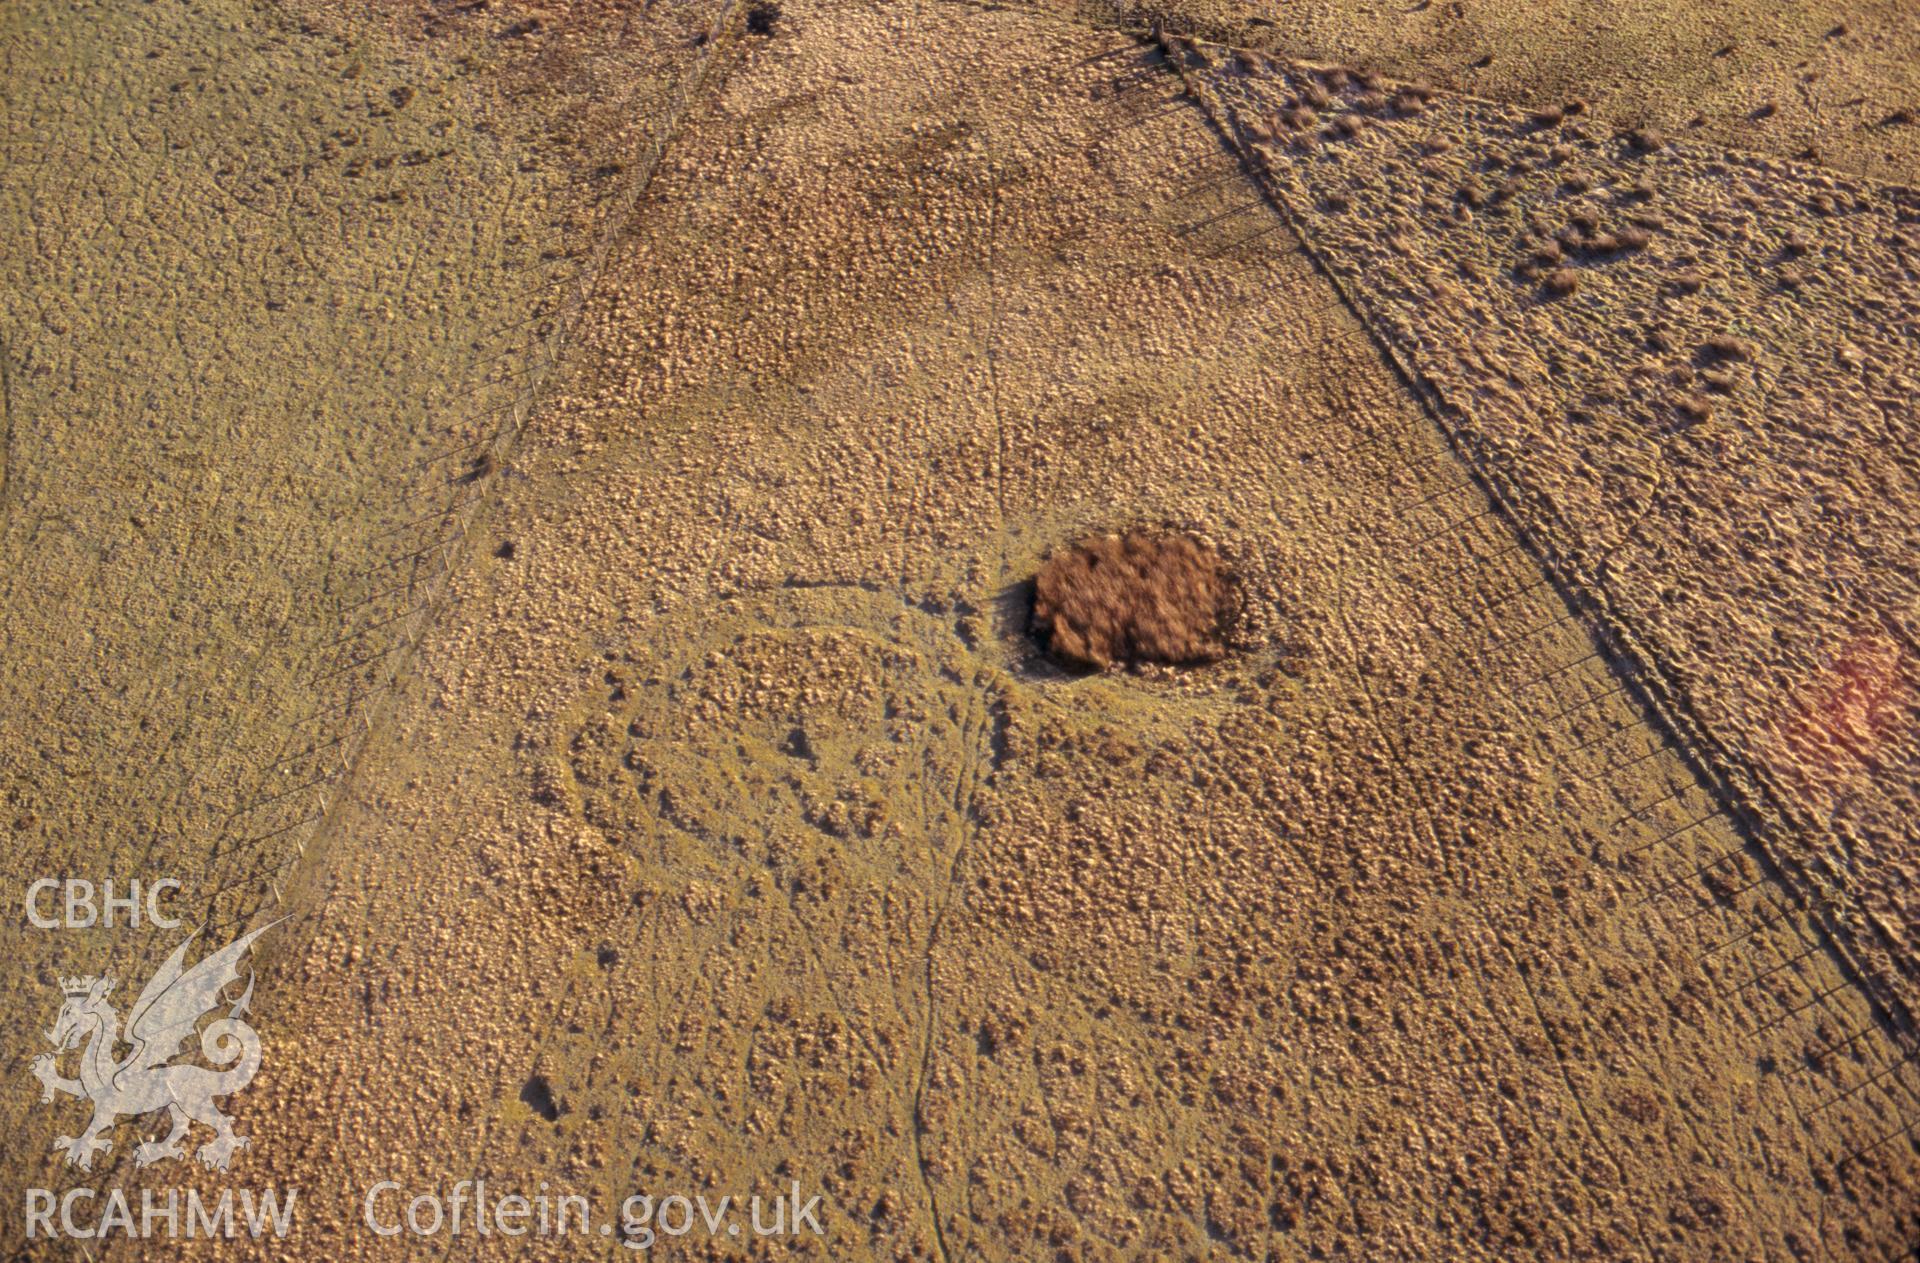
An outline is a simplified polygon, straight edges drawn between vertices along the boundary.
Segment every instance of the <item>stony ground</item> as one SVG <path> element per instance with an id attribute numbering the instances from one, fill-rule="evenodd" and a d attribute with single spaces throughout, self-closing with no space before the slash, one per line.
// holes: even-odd
<path id="1" fill-rule="evenodd" d="M 13 6 L 0 23 L 11 95 L 0 204 L 18 248 L 4 252 L 4 448 L 0 465 L 0 607 L 5 609 L 0 759 L 9 897 L 17 908 L 36 877 L 182 883 L 172 913 L 218 934 L 277 910 L 458 557 L 489 453 L 524 413 L 553 356 L 610 212 L 621 209 L 619 161 L 639 161 L 670 118 L 670 91 L 697 63 L 698 13 L 652 26 L 593 62 L 559 38 L 542 48 L 451 29 L 388 31 L 358 15 L 216 3 L 196 8 Z M 31 966 L 5 974 L 7 1064 L 44 1050 L 61 975 L 111 971 L 133 992 L 176 945 L 176 936 L 129 932 L 122 928 L 45 932 L 14 916 L 0 926 L 0 951 Z M 26 1092 L 0 1097 L 6 1127 L 37 1160 L 63 1125 Z M 595 73 L 623 90 L 595 93 Z"/>
<path id="2" fill-rule="evenodd" d="M 1572 485 L 1579 451 L 1601 462 L 1671 389 L 1595 330 L 1645 298 L 1595 260 L 1561 301 L 1514 277 L 1517 232 L 1588 152 L 1531 166 L 1509 216 L 1456 213 L 1467 164 L 1539 143 L 1524 110 L 1423 93 L 1421 115 L 1298 152 L 1245 131 L 1247 92 L 1299 93 L 1284 71 L 1186 68 L 1099 24 L 931 1 L 863 9 L 805 3 L 637 21 L 621 10 L 312 13 L 284 39 L 349 39 L 336 81 L 377 102 L 400 69 L 480 57 L 466 126 L 536 109 L 578 220 L 547 237 L 580 304 L 475 297 L 472 329 L 532 328 L 445 375 L 510 409 L 489 428 L 401 382 L 383 388 L 399 437 L 304 411 L 359 351 L 309 338 L 308 384 L 257 415 L 279 427 L 198 457 L 241 485 L 299 434 L 365 443 L 356 506 L 270 506 L 293 551 L 331 546 L 343 571 L 386 565 L 409 485 L 389 471 L 444 451 L 429 516 L 446 579 L 367 707 L 321 731 L 352 752 L 281 886 L 248 869 L 219 916 L 290 912 L 258 984 L 267 1069 L 232 1105 L 255 1144 L 229 1176 L 116 1166 L 112 1180 L 301 1185 L 300 1257 L 416 1257 L 420 1243 L 368 1235 L 359 1202 L 371 1182 L 581 1190 L 608 1206 L 634 1190 L 823 1194 L 822 1258 L 1894 1258 L 1912 1247 L 1915 1086 L 1891 992 L 1901 944 L 1865 960 L 1857 936 L 1892 870 L 1803 880 L 1832 835 L 1760 814 L 1750 783 L 1779 775 L 1737 721 L 1772 711 L 1706 703 L 1743 646 L 1711 617 L 1795 624 L 1731 603 L 1739 569 L 1693 567 L 1695 602 L 1654 620 L 1655 568 L 1746 527 L 1708 460 L 1625 523 L 1614 482 L 1534 518 L 1514 488 Z M 257 629 L 146 642 L 167 620 L 130 608 L 125 642 L 59 640 L 50 591 L 79 568 L 32 548 L 48 577 L 9 596 L 8 671 L 76 682 L 8 718 L 16 802 L 47 825 L 32 861 L 63 862 L 141 786 L 200 787 L 196 747 L 158 740 L 155 766 L 101 763 L 102 735 L 117 670 L 199 716 L 187 663 L 220 664 Z M 1067 540 L 1144 523 L 1205 538 L 1234 566 L 1243 613 L 1221 663 L 1078 677 L 1056 669 L 1026 637 L 1033 574 Z M 1447 364 L 1517 362 L 1513 330 L 1580 314 L 1566 358 L 1623 374 L 1618 403 L 1575 448 L 1552 364 L 1448 412 L 1419 392 Z M 1693 325 L 1668 317 L 1694 393 L 1714 426 L 1802 362 L 1826 304 L 1728 330 L 1754 349 L 1693 366 Z M 1450 208 L 1414 261 L 1482 266 L 1420 309 L 1355 296 L 1396 266 L 1389 201 L 1412 188 Z M 1618 163 L 1655 172 L 1671 228 L 1614 269 L 1628 279 L 1729 206 L 1671 207 L 1706 158 L 1680 144 Z M 296 646 L 369 628 L 261 560 L 242 566 L 154 507 L 238 582 L 281 583 Z M 36 514 L 127 511 L 42 445 L 7 467 Z M 1846 470 L 1846 446 L 1776 449 L 1760 424 L 1725 462 L 1770 492 Z M 296 674 L 267 694 L 222 685 L 236 732 L 265 734 L 293 702 L 333 703 Z M 119 950 L 132 971 L 173 942 L 51 941 L 14 934 L 45 976 Z M 38 1156 L 58 1126 L 23 1075 L 8 1105 L 30 1124 L 7 1181 L 68 1180 Z M 222 862 L 221 798 L 198 816 L 153 808 L 180 864 Z M 1722 240 L 1689 243 L 1713 285 L 1753 287 L 1776 275 Z M 17 975 L 9 1057 L 39 1051 L 45 977 Z M 444 1256 L 579 1257 L 591 1244 L 464 1239 Z M 655 1246 L 671 1258 L 771 1257 L 768 1246 L 692 1235 Z M 1855 812 L 1898 807 L 1899 768 L 1855 773 Z M 1603 570 L 1562 564 L 1627 531 L 1643 552 Z M 1356 155 L 1432 132 L 1454 148 L 1363 165 Z M 1451 300 L 1486 317 L 1469 344 L 1435 331 Z M 1632 120 L 1587 86 L 1595 147 Z M 1524 441 L 1453 444 L 1520 413 L 1534 403 Z M 174 601 L 226 592 L 212 572 L 157 583 Z M 1653 652 L 1690 633 L 1725 642 L 1697 661 Z M 168 401 L 154 432 L 215 440 Z M 107 455 L 123 407 L 88 394 Z M 1621 670 L 1620 628 L 1646 628 L 1641 668 Z M 14 393 L 15 419 L 79 415 Z M 257 773 L 264 755 L 232 740 L 213 749 Z M 607 96 L 642 67 L 658 95 Z M 411 202 L 400 234 L 445 222 Z M 1775 162 L 1776 192 L 1819 175 Z M 171 343 L 185 318 L 145 300 Z M 100 351 L 155 343 L 102 332 Z"/>
<path id="3" fill-rule="evenodd" d="M 1121 20 L 1143 28 L 1156 17 L 1180 31 L 1298 61 L 1369 69 L 1405 80 L 1424 80 L 1443 90 L 1532 109 L 1578 99 L 1590 101 L 1597 116 L 1622 127 L 1654 126 L 1686 139 L 1818 164 L 1843 173 L 1913 184 L 1920 172 L 1920 73 L 1911 8 L 1897 0 L 1657 0 L 1629 5 L 1596 4 L 1583 0 L 1407 0 L 1403 3 L 1280 7 L 1269 0 L 1164 0 L 1149 4 L 1080 0 L 1079 9 L 1089 21 Z"/>
<path id="4" fill-rule="evenodd" d="M 1891 1002 L 1912 1011 L 1920 900 L 1910 843 L 1920 784 L 1920 729 L 1912 724 L 1920 659 L 1920 587 L 1901 559 L 1920 549 L 1920 474 L 1905 441 L 1918 379 L 1920 204 L 1910 192 L 1543 109 L 1529 112 L 1357 82 L 1343 71 L 1275 73 L 1269 65 L 1223 55 L 1207 83 L 1357 305 L 1366 310 L 1569 584 L 1592 595 L 1646 681 L 1765 823 L 1768 853 L 1837 918 Z"/>

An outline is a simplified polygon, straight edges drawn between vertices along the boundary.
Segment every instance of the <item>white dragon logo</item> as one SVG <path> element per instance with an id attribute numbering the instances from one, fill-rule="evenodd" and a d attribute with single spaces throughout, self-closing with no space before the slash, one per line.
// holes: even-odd
<path id="1" fill-rule="evenodd" d="M 276 922 L 252 931 L 184 972 L 181 965 L 196 933 L 180 944 L 147 984 L 129 1012 L 124 1041 L 117 1012 L 105 999 L 117 985 L 113 978 L 87 976 L 60 980 L 66 999 L 48 1038 L 60 1054 L 85 1045 L 77 1080 L 60 1076 L 54 1054 L 40 1054 L 31 1062 L 31 1073 L 43 1082 L 42 1102 L 51 1102 L 60 1091 L 93 1101 L 93 1117 L 80 1138 L 62 1136 L 53 1145 L 69 1165 L 89 1171 L 95 1154 L 112 1148 L 108 1133 L 119 1119 L 167 1109 L 172 1127 L 163 1140 L 138 1145 L 134 1161 L 142 1168 L 165 1158 L 184 1158 L 181 1141 L 193 1121 L 212 1128 L 216 1136 L 197 1151 L 198 1160 L 211 1169 L 226 1170 L 234 1153 L 248 1145 L 213 1101 L 241 1090 L 254 1078 L 262 1059 L 258 1034 L 241 1018 L 252 998 L 253 978 L 227 1015 L 198 1032 L 202 1054 L 221 1071 L 191 1064 L 169 1065 L 202 1019 L 220 1005 L 220 993 L 239 978 L 238 963 L 253 941 Z M 117 1060 L 115 1050 L 122 1041 L 132 1046 L 126 1057 Z"/>

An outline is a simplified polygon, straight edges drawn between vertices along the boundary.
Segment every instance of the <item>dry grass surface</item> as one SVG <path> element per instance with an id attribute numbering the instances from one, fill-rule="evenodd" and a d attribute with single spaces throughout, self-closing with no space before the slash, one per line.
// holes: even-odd
<path id="1" fill-rule="evenodd" d="M 1920 195 L 1799 164 L 1569 120 L 1547 142 L 1524 110 L 1439 96 L 1424 114 L 1300 156 L 1252 141 L 1248 151 L 1356 304 L 1380 329 L 1574 585 L 1593 594 L 1657 690 L 1764 821 L 1778 860 L 1842 922 L 1890 1001 L 1920 1010 L 1920 873 L 1909 843 L 1920 800 L 1920 578 L 1902 559 L 1920 552 L 1920 476 L 1911 405 L 1920 373 Z M 1240 63 L 1205 78 L 1225 126 L 1245 138 L 1247 121 L 1290 108 L 1326 71 Z M 1365 107 L 1348 91 L 1330 102 L 1322 127 Z M 1334 191 L 1350 209 L 1319 212 Z M 1471 194 L 1498 179 L 1498 197 Z M 1571 169 L 1595 173 L 1570 186 Z"/>
<path id="2" fill-rule="evenodd" d="M 1724 721 L 1732 670 L 1751 669 L 1757 714 L 1811 679 L 1833 685 L 1788 743 L 1887 758 L 1906 660 L 1869 636 L 1823 677 L 1791 611 L 1816 585 L 1884 593 L 1867 561 L 1899 555 L 1904 464 L 1854 466 L 1844 425 L 1891 439 L 1892 332 L 1873 337 L 1814 265 L 1841 248 L 1870 283 L 1900 258 L 1871 187 L 1731 156 L 1698 197 L 1699 146 L 1585 83 L 1550 118 L 1349 71 L 1283 81 L 1208 47 L 1211 116 L 1181 99 L 1159 58 L 1087 26 L 936 0 L 871 7 L 785 0 L 710 36 L 698 10 L 382 7 L 393 64 L 481 52 L 477 101 L 560 113 L 550 144 L 582 219 L 554 242 L 521 237 L 509 196 L 474 249 L 567 253 L 611 221 L 606 266 L 581 278 L 582 318 L 524 431 L 447 475 L 456 494 L 484 493 L 434 621 L 328 800 L 323 839 L 288 876 L 289 919 L 255 993 L 268 1069 L 233 1105 L 254 1145 L 232 1173 L 115 1169 L 116 1183 L 302 1188 L 295 1258 L 418 1258 L 420 1241 L 372 1237 L 361 1219 L 370 1184 L 583 1192 L 604 1209 L 632 1192 L 821 1193 L 826 1237 L 792 1253 L 830 1259 L 1891 1259 L 1909 1250 L 1920 1161 L 1905 1137 L 1920 1079 L 1844 958 L 1698 777 L 1700 751 L 1668 741 L 1459 461 L 1340 292 L 1461 405 L 1449 419 L 1505 494 L 1539 484 L 1562 517 L 1522 519 L 1558 564 L 1597 548 L 1576 578 L 1643 647 L 1646 679 L 1684 680 L 1725 765 L 1787 766 Z M 1175 522 L 1233 547 L 1234 651 L 1204 671 L 1062 673 L 1028 638 L 1023 587 L 1063 545 L 1117 522 Z M 9 714 L 9 783 L 45 820 L 32 860 L 83 859 L 122 802 L 196 801 L 195 750 L 109 762 L 72 718 L 115 703 L 114 681 Z M 132 735 L 175 680 L 224 703 L 243 770 L 276 767 L 263 715 L 336 701 L 221 685 L 231 643 L 201 635 L 126 661 L 156 686 L 99 719 Z M 117 518 L 109 478 L 73 532 L 50 515 L 115 449 L 109 427 L 64 484 L 40 447 L 6 482 L 46 517 L 34 581 L 54 592 L 101 540 L 150 577 L 165 570 Z M 96 646 L 31 601 L 7 608 L 9 669 L 87 679 L 167 622 L 171 606 L 129 603 Z M 648 102 L 705 48 L 720 66 L 629 213 L 603 192 L 654 136 Z M 329 560 L 276 601 L 320 644 L 391 617 L 352 603 L 413 588 L 400 550 L 392 582 L 334 593 Z M 1818 558 L 1795 542 L 1837 533 L 1820 511 L 1884 476 L 1891 508 Z M 242 908 L 279 893 L 213 834 L 187 832 L 169 854 L 211 856 Z M 220 610 L 245 610 L 263 565 L 185 570 L 176 581 Z M 459 1258 L 579 1258 L 579 1238 L 463 1238 L 442 1243 Z M 1272 151 L 1268 178 L 1307 232 L 1276 219 L 1209 121 Z M 279 430 L 195 452 L 195 463 L 251 488 Z M 1111 638 L 1141 619 L 1096 586 L 1065 584 L 1058 607 Z M 1854 405 L 1787 352 L 1841 329 Z M 66 1187 L 32 1133 L 9 1152 L 8 1186 Z M 325 499 L 281 521 L 279 539 L 333 540 L 341 510 Z M 666 1258 L 735 1260 L 744 1246 L 697 1233 L 655 1247 Z M 311 431 L 363 437 L 366 416 L 417 417 L 409 395 Z M 190 537 L 199 518 L 157 496 L 139 517 Z M 45 1010 L 23 1002 L 10 1064 L 36 1051 Z M 1204 644 L 1200 617 L 1153 617 L 1168 646 Z M 370 476 L 368 538 L 406 526 Z M 1519 10 L 1484 34 L 1506 53 L 1533 46 Z M 1799 429 L 1751 420 L 1751 399 L 1800 404 Z M 69 962 L 18 939 L 35 967 L 97 968 L 97 942 Z M 120 244 L 76 234 L 86 268 L 113 268 Z M 298 774 L 271 785 L 294 821 L 309 813 Z M 334 3 L 314 21 L 349 34 L 368 12 Z M 245 1241 L 196 1244 L 206 1257 L 254 1257 Z M 309 396 L 271 414 L 305 435 Z M 404 343 L 470 347 L 463 327 Z M 476 285 L 424 289 L 457 309 Z M 164 1241 L 108 1257 L 179 1257 Z M 371 57 L 368 96 L 395 103 Z M 1851 873 L 1834 897 L 1871 903 Z"/>
<path id="3" fill-rule="evenodd" d="M 1081 540 L 1049 557 L 1035 578 L 1033 632 L 1055 657 L 1073 666 L 1103 669 L 1116 665 L 1153 664 L 1186 665 L 1215 661 L 1226 653 L 1225 633 L 1233 611 L 1231 583 L 1223 561 L 1210 545 L 1183 535 L 1137 527 L 1123 534 L 1112 534 Z"/>
<path id="4" fill-rule="evenodd" d="M 1557 669 L 1590 649 L 1526 561 L 1470 497 L 1429 423 L 1287 231 L 1262 217 L 1198 114 L 1138 85 L 1167 83 L 1133 48 L 1026 16 L 931 4 L 877 12 L 790 2 L 679 141 L 597 286 L 564 383 L 528 431 L 484 536 L 515 543 L 511 560 L 471 567 L 394 723 L 378 735 L 334 850 L 305 879 L 304 954 L 261 988 L 301 997 L 280 1019 L 281 1069 L 249 1107 L 262 1177 L 300 1178 L 318 1208 L 309 1238 L 345 1255 L 403 1251 L 352 1231 L 358 1181 L 478 1172 L 495 1188 L 561 1181 L 609 1201 L 635 1188 L 820 1189 L 832 1259 L 1248 1257 L 1772 1257 L 1894 1248 L 1912 1164 L 1891 1146 L 1836 1175 L 1835 1158 L 1885 1126 L 1880 1088 L 1817 1107 L 1886 1064 L 1879 1037 L 1854 1039 L 1816 1074 L 1795 1052 L 1872 1025 L 1862 996 L 1824 955 L 1770 974 L 1805 922 L 1748 928 L 1663 897 L 1710 855 L 1742 844 L 1600 669 Z M 1234 544 L 1246 649 L 1206 671 L 1064 677 L 1032 660 L 1017 592 L 1051 551 L 1112 521 L 1175 521 Z M 1666 795 L 1702 818 L 1672 844 L 1624 860 L 1601 842 L 1621 813 Z M 695 1236 L 679 1256 L 721 1259 L 738 1251 Z M 1783 1020 L 1801 978 L 1824 999 Z M 1492 533 L 1442 532 L 1460 514 Z"/>
<path id="5" fill-rule="evenodd" d="M 550 18 L 536 48 L 472 5 L 423 23 L 397 6 L 264 6 L 221 1 L 192 7 L 12 5 L 0 19 L 0 55 L 10 87 L 8 159 L 0 167 L 0 222 L 22 246 L 0 261 L 9 301 L 0 315 L 0 687 L 0 835 L 6 836 L 5 885 L 17 892 L 42 875 L 182 884 L 171 911 L 209 939 L 271 916 L 323 834 L 349 768 L 462 548 L 459 523 L 502 472 L 492 449 L 594 240 L 612 209 L 607 168 L 641 149 L 657 123 L 644 104 L 690 63 L 704 16 L 693 5 L 606 48 L 604 11 L 592 36 Z M 0 952 L 31 964 L 0 975 L 0 1056 L 17 1065 L 43 1050 L 56 977 L 111 969 L 134 991 L 179 943 L 175 934 L 124 926 L 46 933 L 13 916 L 0 925 Z M 51 1140 L 77 1125 L 27 1091 L 0 1094 L 4 1188 L 59 1187 Z M 132 1178 L 131 1122 L 92 1180 Z M 275 934 L 258 944 L 263 960 L 290 947 Z M 22 1224 L 0 1219 L 0 1255 Z"/>
<path id="6" fill-rule="evenodd" d="M 1353 68 L 1411 83 L 1513 104 L 1529 115 L 1597 118 L 1655 141 L 1666 137 L 1809 161 L 1856 175 L 1920 184 L 1920 128 L 1910 121 L 1920 109 L 1920 28 L 1904 0 L 1648 0 L 1632 4 L 1550 0 L 1522 5 L 1508 0 L 1458 0 L 1378 5 L 1335 3 L 1305 9 L 1268 0 L 1155 0 L 1119 5 L 1119 20 L 1142 28 L 1156 18 L 1175 29 L 1298 62 Z M 1105 0 L 1081 0 L 1077 7 L 1092 22 L 1114 21 L 1116 7 Z"/>

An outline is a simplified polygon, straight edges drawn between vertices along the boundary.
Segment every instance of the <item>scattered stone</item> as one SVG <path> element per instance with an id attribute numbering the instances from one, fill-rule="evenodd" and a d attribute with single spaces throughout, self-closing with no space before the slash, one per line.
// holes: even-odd
<path id="1" fill-rule="evenodd" d="M 1694 395 L 1682 395 L 1675 400 L 1675 409 L 1690 422 L 1697 424 L 1710 420 L 1713 412 L 1711 403 L 1702 397 Z"/>
<path id="2" fill-rule="evenodd" d="M 1563 297 L 1569 295 L 1576 291 L 1579 285 L 1579 275 L 1572 267 L 1560 267 L 1546 274 L 1544 281 L 1545 288 L 1552 296 Z"/>
<path id="3" fill-rule="evenodd" d="M 1701 347 L 1701 354 L 1703 358 L 1718 360 L 1745 361 L 1753 357 L 1753 349 L 1751 344 L 1737 337 L 1723 334 L 1709 338 Z"/>

